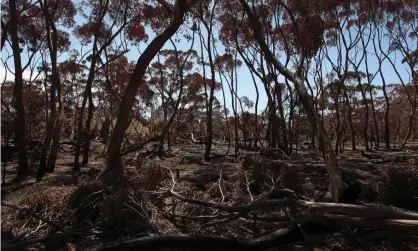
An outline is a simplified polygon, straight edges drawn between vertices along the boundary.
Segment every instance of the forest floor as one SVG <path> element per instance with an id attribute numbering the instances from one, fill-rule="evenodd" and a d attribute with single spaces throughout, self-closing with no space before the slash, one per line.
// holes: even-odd
<path id="1" fill-rule="evenodd" d="M 103 192 L 105 186 L 93 187 L 104 167 L 104 158 L 98 157 L 104 145 L 94 142 L 89 162 L 75 178 L 72 171 L 73 153 L 60 152 L 55 172 L 47 174 L 40 183 L 35 180 L 35 169 L 28 179 L 21 182 L 14 182 L 16 159 L 7 164 L 6 185 L 2 185 L 1 227 L 2 231 L 2 249 L 13 250 L 28 246 L 35 250 L 84 250 L 121 240 L 159 234 L 194 234 L 235 239 L 255 238 L 278 228 L 283 217 L 288 216 L 283 209 L 257 211 L 257 215 L 231 218 L 215 209 L 194 205 L 168 196 L 163 191 L 172 190 L 188 198 L 227 206 L 248 204 L 257 200 L 291 198 L 312 201 L 330 201 L 328 190 L 329 180 L 321 154 L 318 150 L 300 149 L 297 155 L 285 156 L 278 152 L 241 150 L 237 158 L 233 155 L 233 147 L 225 157 L 226 145 L 214 145 L 213 157 L 209 163 L 202 160 L 204 145 L 173 145 L 171 151 L 160 158 L 144 153 L 141 163 L 135 161 L 135 156 L 125 156 L 125 173 L 131 185 L 122 196 L 127 196 L 133 204 L 141 204 L 142 212 L 135 211 L 142 217 L 135 216 L 112 204 L 111 211 L 105 204 L 106 196 L 92 197 Z M 337 157 L 345 176 L 354 177 L 362 188 L 357 204 L 383 205 L 418 212 L 418 141 L 401 151 L 376 150 L 365 155 L 358 151 L 347 150 Z M 277 250 L 418 250 L 418 231 L 406 232 L 388 229 L 341 227 L 336 231 L 321 232 L 318 228 L 302 224 L 309 236 L 308 240 L 298 239 L 289 244 L 277 243 Z M 59 240 L 53 245 L 35 239 L 58 233 L 65 234 L 93 228 L 100 223 L 116 219 L 129 221 L 129 231 L 126 223 L 122 230 L 111 224 L 94 232 L 95 237 L 72 235 Z M 12 246 L 32 239 L 34 245 Z M 291 215 L 299 215 L 301 211 L 293 210 Z M 272 217 L 271 221 L 262 221 L 263 217 Z M 114 202 L 121 198 L 110 197 Z M 89 204 L 83 203 L 87 196 Z M 152 227 L 138 228 L 139 225 Z M 141 223 L 131 224 L 136 220 Z"/>

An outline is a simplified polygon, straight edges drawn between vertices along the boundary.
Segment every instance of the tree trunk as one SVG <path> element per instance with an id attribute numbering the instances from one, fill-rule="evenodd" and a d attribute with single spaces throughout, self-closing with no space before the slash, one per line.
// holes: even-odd
<path id="1" fill-rule="evenodd" d="M 120 159 L 121 157 L 120 149 L 125 132 L 129 126 L 129 119 L 133 104 L 134 103 L 136 94 L 140 85 L 144 84 L 143 80 L 147 67 L 153 58 L 164 45 L 166 41 L 170 39 L 176 32 L 182 23 L 183 19 L 188 7 L 190 8 L 192 4 L 187 5 L 187 0 L 177 0 L 176 3 L 173 20 L 169 26 L 159 35 L 154 38 L 153 40 L 140 56 L 133 72 L 130 77 L 129 81 L 120 104 L 116 124 L 112 134 L 111 140 L 107 148 L 108 168 L 114 171 L 115 174 L 122 174 L 122 167 Z"/>
<path id="2" fill-rule="evenodd" d="M 238 156 L 239 146 L 239 139 L 238 128 L 239 130 L 238 124 L 238 120 L 237 109 L 238 109 L 235 102 L 235 97 L 236 99 L 235 92 L 236 94 L 234 87 L 234 76 L 233 71 L 230 76 L 230 78 L 231 82 L 228 81 L 226 76 L 224 76 L 227 82 L 229 90 L 230 90 L 231 100 L 232 111 L 234 116 L 234 153 L 236 158 Z"/>
<path id="3" fill-rule="evenodd" d="M 281 143 L 282 149 L 281 149 L 284 153 L 288 154 L 288 144 L 287 131 L 284 113 L 283 103 L 282 96 L 282 91 L 276 78 L 275 80 L 276 84 L 275 86 L 279 111 L 280 118 L 279 122 L 282 134 L 282 145 Z"/>
<path id="4" fill-rule="evenodd" d="M 54 21 L 51 17 L 48 9 L 48 5 L 46 1 L 39 1 L 44 15 L 45 21 L 45 26 L 47 33 L 48 49 L 49 47 L 52 68 L 51 77 L 52 80 L 50 94 L 51 95 L 50 102 L 50 108 L 51 110 L 49 119 L 47 125 L 46 139 L 42 148 L 40 159 L 40 163 L 38 171 L 38 179 L 39 181 L 48 170 L 47 161 L 47 156 L 51 143 L 54 138 L 54 127 L 61 128 L 60 124 L 56 124 L 57 115 L 56 104 L 56 90 L 61 91 L 59 75 L 57 68 L 57 46 L 58 42 L 57 31 Z M 57 144 L 59 148 L 59 140 L 60 132 L 56 132 L 55 137 L 55 148 Z M 55 163 L 50 162 L 49 165 L 55 165 Z M 53 155 L 50 161 L 54 160 Z M 62 105 L 59 109 L 64 109 Z M 57 148 L 53 150 L 59 150 Z M 56 142 L 58 139 L 58 143 Z"/>
<path id="5" fill-rule="evenodd" d="M 287 86 L 290 97 L 289 117 L 288 120 L 289 139 L 289 154 L 292 154 L 293 144 L 293 127 L 292 123 L 294 114 L 294 110 L 295 106 L 291 87 L 287 79 L 285 79 L 286 86 Z"/>
<path id="6" fill-rule="evenodd" d="M 77 138 L 75 150 L 74 164 L 73 168 L 75 172 L 79 171 L 80 166 L 79 165 L 79 161 L 81 150 L 81 145 L 84 140 L 84 147 L 88 146 L 88 142 L 85 141 L 90 136 L 86 135 L 91 128 L 85 127 L 83 131 L 83 125 L 84 115 L 88 98 L 89 101 L 88 117 L 86 121 L 86 126 L 90 126 L 92 113 L 92 103 L 90 106 L 91 92 L 92 86 L 94 78 L 97 59 L 98 59 L 97 50 L 97 41 L 96 37 L 93 46 L 93 54 L 92 58 L 85 90 L 83 97 L 82 104 L 79 114 L 78 120 L 77 133 Z M 87 156 L 88 154 L 88 148 L 87 150 Z M 84 160 L 83 163 L 84 165 Z"/>
<path id="7" fill-rule="evenodd" d="M 374 105 L 374 101 L 373 97 L 370 82 L 368 86 L 369 88 L 369 94 L 371 101 L 371 106 L 374 123 L 375 131 L 375 144 L 376 148 L 379 148 L 379 140 L 380 142 L 379 135 L 379 131 L 377 119 Z"/>
<path id="8" fill-rule="evenodd" d="M 359 76 L 358 81 L 358 85 L 360 89 L 362 96 L 363 100 L 363 104 L 365 108 L 365 112 L 364 129 L 364 134 L 365 148 L 367 152 L 370 148 L 369 147 L 368 130 L 369 114 L 368 104 L 365 92 L 363 89 L 363 87 L 361 84 L 361 80 Z"/>
<path id="9" fill-rule="evenodd" d="M 300 116 L 300 107 L 297 112 L 297 116 L 295 132 L 296 143 L 295 146 L 296 151 L 296 155 L 298 154 L 299 144 L 299 132 Z"/>
<path id="10" fill-rule="evenodd" d="M 56 90 L 55 85 L 54 83 L 51 84 L 50 97 L 50 110 L 49 118 L 47 124 L 46 136 L 41 150 L 39 167 L 38 172 L 38 180 L 39 180 L 45 175 L 46 171 L 47 161 L 47 157 L 54 131 L 54 127 L 56 118 L 56 103 L 55 98 L 56 98 L 55 94 Z"/>
<path id="11" fill-rule="evenodd" d="M 223 85 L 222 76 L 220 73 L 219 75 L 221 83 L 222 93 L 223 96 L 224 110 L 225 119 L 227 128 L 228 138 L 228 146 L 227 150 L 226 155 L 228 155 L 230 150 L 231 144 L 231 136 L 230 129 L 229 125 L 227 112 L 226 107 L 226 102 L 225 93 Z"/>
<path id="12" fill-rule="evenodd" d="M 58 98 L 59 107 L 58 110 L 58 115 L 56 118 L 55 124 L 55 128 L 53 134 L 51 150 L 49 156 L 48 155 L 48 160 L 46 168 L 46 172 L 54 172 L 56 163 L 56 161 L 59 149 L 61 132 L 62 128 L 62 125 L 64 117 L 64 106 L 60 78 L 59 74 L 57 70 L 56 57 L 56 53 L 50 57 L 54 57 L 55 60 L 53 61 L 52 72 L 55 84 L 57 86 Z M 55 67 L 54 65 L 55 62 Z"/>
<path id="13" fill-rule="evenodd" d="M 103 143 L 106 144 L 108 143 L 109 136 L 111 123 L 111 119 L 107 117 L 103 123 L 101 129 L 101 136 L 103 140 Z"/>
<path id="14" fill-rule="evenodd" d="M 408 124 L 407 132 L 403 140 L 401 145 L 401 149 L 405 149 L 403 148 L 407 145 L 406 144 L 410 138 L 411 137 L 414 125 L 415 116 L 416 106 L 416 101 L 415 104 L 411 106 L 409 115 Z"/>
<path id="15" fill-rule="evenodd" d="M 339 151 L 339 147 L 341 139 L 341 121 L 340 117 L 339 100 L 340 96 L 341 88 L 342 83 L 338 82 L 336 97 L 335 96 L 334 103 L 336 115 L 336 130 L 335 128 L 336 134 L 335 151 L 335 155 L 336 153 L 338 156 Z"/>
<path id="16" fill-rule="evenodd" d="M 250 20 L 254 34 L 255 39 L 257 40 L 267 60 L 283 75 L 294 83 L 297 92 L 300 100 L 310 121 L 312 126 L 318 134 L 318 138 L 323 150 L 323 154 L 329 176 L 330 184 L 330 190 L 333 202 L 337 202 L 341 196 L 345 188 L 342 181 L 341 172 L 335 154 L 326 134 L 310 100 L 305 86 L 300 77 L 293 73 L 281 64 L 273 54 L 266 43 L 261 32 L 263 30 L 257 18 L 256 18 L 245 0 L 240 0 L 241 4 Z"/>
<path id="17" fill-rule="evenodd" d="M 89 155 L 89 151 L 91 142 L 93 136 L 93 132 L 91 130 L 91 124 L 93 119 L 94 103 L 93 105 L 92 94 L 90 90 L 89 95 L 89 99 L 88 114 L 84 129 L 84 134 L 83 132 L 84 138 L 83 152 L 83 156 L 82 165 L 84 166 L 88 164 Z"/>
<path id="18" fill-rule="evenodd" d="M 168 101 L 169 100 L 165 101 L 165 88 L 164 77 L 162 69 L 162 65 L 161 63 L 159 54 L 157 55 L 159 66 L 160 79 L 161 97 L 161 104 L 163 108 L 163 121 L 165 125 L 167 123 L 168 111 Z M 162 137 L 159 143 L 159 147 L 158 151 L 160 155 L 162 154 L 164 146 L 164 137 Z"/>
<path id="19" fill-rule="evenodd" d="M 382 72 L 381 75 L 383 85 L 382 87 L 386 104 L 384 115 L 385 133 L 385 147 L 388 149 L 390 149 L 390 132 L 389 119 L 390 103 L 389 98 L 387 94 L 386 87 L 386 85 Z"/>
<path id="20" fill-rule="evenodd" d="M 257 143 L 259 134 L 258 121 L 258 110 L 259 96 L 259 92 L 258 88 L 254 75 L 252 71 L 250 71 L 255 89 L 256 93 L 255 110 L 255 123 L 254 127 L 255 129 L 253 141 L 253 147 L 256 148 L 257 148 Z"/>
<path id="21" fill-rule="evenodd" d="M 17 32 L 18 26 L 18 14 L 16 6 L 16 0 L 9 0 L 10 24 L 10 32 L 12 43 L 12 47 L 14 60 L 15 74 L 15 84 L 13 90 L 13 102 L 16 110 L 15 127 L 15 138 L 18 144 L 18 162 L 17 179 L 23 179 L 27 174 L 27 156 L 26 133 L 26 128 L 25 111 L 23 99 L 23 75 L 21 60 L 21 53 L 19 44 L 19 40 Z"/>
<path id="22" fill-rule="evenodd" d="M 271 134 L 271 143 L 270 147 L 273 148 L 277 148 L 278 138 L 278 120 L 274 103 L 272 102 L 270 102 L 269 109 L 269 119 L 271 126 L 270 130 Z"/>
<path id="23" fill-rule="evenodd" d="M 53 172 L 55 168 L 56 161 L 59 148 L 59 144 L 61 133 L 62 125 L 62 121 L 64 118 L 64 107 L 60 77 L 58 70 L 57 59 L 57 51 L 58 43 L 57 30 L 55 24 L 50 15 L 47 2 L 45 0 L 45 5 L 42 6 L 44 12 L 46 24 L 47 29 L 49 34 L 48 39 L 48 46 L 50 51 L 51 65 L 51 71 L 52 85 L 54 85 L 58 94 L 58 98 L 59 106 L 58 115 L 56 118 L 55 108 L 56 110 L 55 97 L 53 106 L 54 108 L 54 115 L 55 129 L 51 128 L 53 130 L 52 135 L 52 144 L 50 153 L 48 157 L 48 161 L 46 167 L 46 172 Z M 56 95 L 54 92 L 54 97 Z M 54 126 L 54 124 L 51 125 Z"/>
<path id="24" fill-rule="evenodd" d="M 311 97 L 312 97 L 312 102 L 313 102 L 314 95 L 312 86 L 311 85 L 308 78 L 308 72 L 309 68 L 308 70 L 307 68 L 305 76 L 306 82 L 306 83 L 309 89 Z M 315 143 L 316 131 L 315 133 L 314 128 L 312 128 L 311 143 L 312 150 L 313 149 L 315 149 Z M 317 114 L 317 108 L 314 102 L 313 104 L 314 104 L 315 111 Z M 287 64 L 284 65 L 287 67 Z M 309 63 L 308 64 L 309 66 Z"/>
<path id="25" fill-rule="evenodd" d="M 272 148 L 276 148 L 277 146 L 277 139 L 276 134 L 278 127 L 275 119 L 276 115 L 275 101 L 272 95 L 271 94 L 270 88 L 270 84 L 267 79 L 264 69 L 262 54 L 260 54 L 261 58 L 260 58 L 262 73 L 262 77 L 261 79 L 264 85 L 267 98 L 268 98 L 267 102 L 269 115 L 268 116 L 268 127 L 266 133 L 266 138 L 268 141 L 268 147 Z"/>
<path id="26" fill-rule="evenodd" d="M 351 135 L 352 150 L 356 150 L 355 132 L 353 124 L 352 114 L 353 112 L 349 99 L 349 97 L 346 90 L 345 84 L 343 84 L 343 89 L 344 95 L 346 102 L 346 104 L 348 108 L 348 121 L 350 129 Z"/>
<path id="27" fill-rule="evenodd" d="M 376 43 L 374 38 L 373 41 L 373 45 L 376 57 L 377 57 L 379 65 L 378 71 L 382 81 L 382 88 L 386 104 L 384 114 L 384 135 L 385 147 L 390 150 L 390 132 L 389 119 L 390 103 L 389 98 L 387 94 L 386 87 L 386 81 L 382 71 L 382 67 L 383 61 L 381 55 L 378 54 Z M 379 44 L 379 48 L 382 54 L 383 54 L 383 50 L 382 50 L 380 37 L 381 37 L 379 28 L 376 27 L 377 33 L 377 37 Z"/>
<path id="28" fill-rule="evenodd" d="M 5 44 L 7 37 L 8 29 L 7 25 L 11 23 L 4 23 L 2 19 L 1 21 L 1 50 L 2 50 Z"/>
<path id="29" fill-rule="evenodd" d="M 212 22 L 213 12 L 212 15 L 209 26 L 208 31 L 208 40 L 207 45 L 208 57 L 210 66 L 211 74 L 211 82 L 209 98 L 208 107 L 207 117 L 206 136 L 206 145 L 205 149 L 204 158 L 205 161 L 209 161 L 210 158 L 209 158 L 211 150 L 213 137 L 213 117 L 212 119 L 213 108 L 214 92 L 216 84 L 215 75 L 215 70 L 213 62 L 211 46 L 211 41 L 210 37 L 212 34 L 212 26 L 213 28 Z"/>

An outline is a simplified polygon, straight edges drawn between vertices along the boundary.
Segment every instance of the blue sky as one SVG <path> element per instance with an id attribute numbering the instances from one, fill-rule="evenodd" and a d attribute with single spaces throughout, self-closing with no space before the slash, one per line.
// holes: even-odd
<path id="1" fill-rule="evenodd" d="M 246 96 L 255 101 L 256 95 L 251 74 L 242 59 L 243 64 L 238 73 L 238 97 Z M 402 58 L 400 54 L 392 53 L 391 57 L 394 61 L 401 76 L 405 82 L 409 82 L 409 75 L 410 75 L 406 69 L 407 65 L 401 63 Z M 381 66 L 387 83 L 400 83 L 399 79 L 389 62 L 386 62 Z M 367 47 L 369 68 L 370 73 L 374 73 L 378 70 L 377 58 L 373 55 L 374 51 L 372 44 Z M 140 52 L 146 48 L 146 43 L 141 43 L 138 49 L 132 46 L 130 51 L 127 54 L 128 59 L 136 62 L 140 55 Z M 258 110 L 261 111 L 266 107 L 267 100 L 263 86 L 260 81 L 256 78 L 260 95 L 259 106 Z M 191 43 L 178 35 L 176 35 L 172 38 L 181 38 L 181 41 L 176 43 L 177 48 L 180 50 L 189 50 Z M 71 28 L 66 30 L 71 34 L 72 49 L 80 49 L 80 45 L 76 38 L 73 36 Z M 231 99 L 227 85 L 224 80 L 224 85 L 227 103 L 227 107 L 231 112 L 231 106 L 229 100 Z M 325 60 L 323 63 L 324 75 L 332 69 L 331 64 Z M 200 55 L 200 44 L 198 34 L 195 38 L 194 48 Z M 337 52 L 335 48 L 332 48 L 329 53 L 332 60 L 335 61 L 337 56 Z M 224 53 L 224 48 L 220 41 L 216 43 L 218 54 Z M 6 49 L 3 49 L 2 54 L 2 59 L 5 60 L 8 54 L 6 50 L 8 50 L 11 52 L 10 47 L 6 45 Z M 149 28 L 145 28 L 149 37 L 148 43 L 154 38 L 154 34 Z M 382 82 L 379 75 L 371 82 L 376 85 L 380 85 Z M 3 82 L 5 71 L 3 65 L 0 68 L 0 78 Z M 22 63 L 26 64 L 28 60 L 27 53 L 22 53 Z M 169 40 L 165 45 L 163 49 L 174 49 Z M 7 61 L 9 68 L 13 69 L 13 58 L 11 58 Z M 76 23 L 79 24 L 83 23 L 83 20 L 79 14 L 76 18 Z M 59 61 L 63 61 L 69 56 L 65 53 L 60 56 Z M 216 95 L 222 104 L 222 92 L 218 92 Z M 388 47 L 388 43 L 386 41 L 382 44 L 384 49 Z M 364 63 L 360 66 L 360 70 L 365 71 L 365 64 Z M 13 79 L 13 75 L 9 73 L 7 79 Z M 28 78 L 28 72 L 25 72 L 23 77 Z M 205 52 L 205 61 L 207 61 L 207 52 Z M 217 81 L 220 81 L 218 74 L 216 74 Z M 207 69 L 207 74 L 209 73 L 209 69 Z M 310 83 L 313 83 L 312 78 Z M 285 56 L 282 54 L 278 56 Z"/>

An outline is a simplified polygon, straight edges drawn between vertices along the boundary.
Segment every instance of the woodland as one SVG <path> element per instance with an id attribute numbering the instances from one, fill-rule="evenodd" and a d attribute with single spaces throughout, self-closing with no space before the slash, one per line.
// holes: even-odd
<path id="1" fill-rule="evenodd" d="M 1 250 L 182 250 L 418 250 L 418 0 L 39 0 L 1 0 Z"/>

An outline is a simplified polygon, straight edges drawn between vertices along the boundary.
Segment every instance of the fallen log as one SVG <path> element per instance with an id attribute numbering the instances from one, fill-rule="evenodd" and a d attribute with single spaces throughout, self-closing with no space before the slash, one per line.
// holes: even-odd
<path id="1" fill-rule="evenodd" d="M 418 233 L 418 220 L 400 219 L 374 219 L 358 217 L 351 217 L 339 215 L 325 215 L 321 217 L 323 218 L 322 222 L 326 222 L 329 225 L 334 225 L 355 227 L 370 228 L 377 228 L 397 230 L 404 230 L 409 232 L 413 232 Z"/>
<path id="2" fill-rule="evenodd" d="M 418 213 L 399 209 L 397 208 L 386 208 L 369 205 L 358 205 L 339 203 L 316 202 L 293 199 L 261 200 L 248 204 L 242 205 L 228 206 L 210 202 L 195 199 L 187 198 L 173 191 L 169 191 L 171 195 L 180 200 L 188 203 L 222 210 L 228 212 L 246 212 L 254 210 L 263 209 L 282 208 L 286 207 L 303 209 L 310 212 L 327 213 L 331 214 L 348 215 L 354 217 L 367 217 L 371 219 L 389 219 L 393 218 L 398 219 L 405 219 L 418 220 Z"/>
<path id="3" fill-rule="evenodd" d="M 318 224 L 324 225 L 332 229 L 338 230 L 338 229 L 347 227 L 364 228 L 387 229 L 396 230 L 400 230 L 408 232 L 418 232 L 418 220 L 392 219 L 373 219 L 361 217 L 353 217 L 341 215 L 321 215 L 317 214 L 316 216 L 312 216 L 304 218 L 302 218 L 276 223 L 265 225 L 273 228 L 278 229 L 282 228 L 286 228 L 298 224 L 302 225 L 313 223 L 318 223 L 312 226 L 321 226 Z M 310 228 L 308 232 L 312 232 L 311 226 Z"/>
<path id="4" fill-rule="evenodd" d="M 160 141 L 162 139 L 163 135 L 159 135 L 152 137 L 144 142 L 132 145 L 126 148 L 121 151 L 122 152 L 122 156 L 124 156 L 132 152 L 138 151 L 142 149 L 143 147 L 149 143 L 154 142 Z"/>
<path id="5" fill-rule="evenodd" d="M 140 250 L 150 248 L 154 249 L 167 248 L 195 249 L 200 250 L 242 250 L 249 251 L 264 250 L 270 248 L 286 245 L 296 242 L 302 241 L 303 237 L 296 228 L 288 228 L 286 229 L 281 229 L 257 238 L 245 240 L 239 240 L 210 236 L 188 235 L 166 235 L 148 236 L 117 243 L 114 243 L 104 246 L 98 248 L 90 249 L 96 251 L 131 250 Z"/>
<path id="6" fill-rule="evenodd" d="M 215 250 L 248 250 L 246 243 L 241 241 L 209 236 L 183 235 L 159 235 L 155 236 L 148 236 L 112 244 L 105 246 L 97 248 L 91 250 L 99 251 L 126 250 L 139 250 L 151 248 L 155 249 L 164 248 L 179 248 L 192 249 Z"/>

